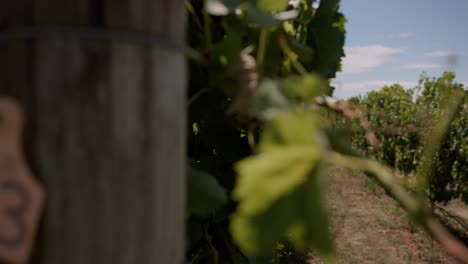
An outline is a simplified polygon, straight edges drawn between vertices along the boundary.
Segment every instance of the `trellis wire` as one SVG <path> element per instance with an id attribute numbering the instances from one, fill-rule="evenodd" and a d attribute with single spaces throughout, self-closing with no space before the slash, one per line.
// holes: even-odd
<path id="1" fill-rule="evenodd" d="M 31 38 L 36 39 L 64 37 L 62 38 L 87 39 L 92 39 L 114 41 L 126 42 L 161 48 L 181 53 L 190 58 L 198 62 L 203 62 L 204 60 L 200 53 L 189 47 L 171 42 L 161 36 L 137 32 L 115 30 L 111 30 L 103 28 L 81 27 L 54 25 L 44 25 L 42 26 L 7 26 L 0 30 L 0 41 L 5 41 L 17 39 L 27 39 Z"/>

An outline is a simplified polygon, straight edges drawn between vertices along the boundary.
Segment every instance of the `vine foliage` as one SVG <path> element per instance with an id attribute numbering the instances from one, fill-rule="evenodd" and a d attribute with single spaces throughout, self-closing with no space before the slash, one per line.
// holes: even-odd
<path id="1" fill-rule="evenodd" d="M 363 136 L 364 132 L 357 123 L 353 124 L 355 128 L 353 142 L 359 149 L 365 150 L 367 154 L 408 175 L 407 181 L 416 181 L 415 176 L 423 165 L 424 157 L 424 146 L 434 143 L 430 133 L 439 122 L 443 119 L 447 104 L 456 104 L 451 95 L 456 94 L 460 96 L 458 104 L 440 143 L 439 143 L 431 161 L 433 169 L 428 172 L 429 182 L 427 189 L 428 195 L 432 202 L 440 202 L 445 203 L 459 198 L 468 204 L 468 91 L 461 84 L 454 81 L 455 75 L 449 71 L 438 78 L 430 78 L 423 75 L 416 87 L 406 90 L 398 84 L 383 87 L 380 91 L 373 91 L 362 97 L 351 98 L 350 102 L 360 106 L 365 110 L 367 118 L 383 147 L 377 149 L 370 145 Z M 341 127 L 347 126 L 350 121 L 338 117 L 335 124 Z"/>
<path id="2" fill-rule="evenodd" d="M 337 165 L 365 171 L 378 180 L 402 205 L 419 222 L 430 231 L 433 225 L 431 216 L 425 213 L 425 204 L 412 196 L 394 180 L 390 169 L 377 162 L 363 158 L 346 143 L 351 134 L 330 125 L 328 112 L 337 106 L 326 97 L 334 92 L 328 81 L 340 70 L 345 36 L 345 18 L 339 11 L 339 0 L 321 0 L 319 4 L 312 0 L 289 1 L 284 0 L 185 0 L 189 18 L 188 43 L 205 57 L 205 63 L 191 62 L 188 105 L 189 123 L 188 139 L 189 167 L 188 203 L 189 207 L 187 259 L 192 263 L 231 263 L 282 262 L 277 255 L 284 247 L 306 252 L 312 250 L 328 261 L 334 261 L 334 251 L 325 199 L 327 188 L 327 167 Z"/>

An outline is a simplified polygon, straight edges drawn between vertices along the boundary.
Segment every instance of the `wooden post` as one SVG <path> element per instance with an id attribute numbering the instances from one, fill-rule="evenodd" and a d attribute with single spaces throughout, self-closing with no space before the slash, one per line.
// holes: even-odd
<path id="1" fill-rule="evenodd" d="M 181 263 L 184 255 L 185 189 L 185 92 L 186 80 L 185 61 L 182 54 L 157 47 L 145 47 L 134 44 L 92 40 L 58 38 L 0 42 L 0 94 L 11 95 L 20 100 L 27 112 L 26 146 L 29 162 L 45 187 L 47 196 L 43 218 L 32 263 L 56 264 L 113 263 Z M 183 44 L 185 37 L 185 13 L 182 1 L 161 0 L 16 0 L 12 1 L 0 1 L 0 18 L 10 26 L 18 24 L 35 25 L 53 24 L 100 27 L 117 30 L 126 30 L 158 34 L 177 44 Z"/>

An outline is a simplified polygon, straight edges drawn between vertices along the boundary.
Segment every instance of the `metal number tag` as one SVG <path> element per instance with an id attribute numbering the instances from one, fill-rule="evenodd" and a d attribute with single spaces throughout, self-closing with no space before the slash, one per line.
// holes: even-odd
<path id="1" fill-rule="evenodd" d="M 20 107 L 14 100 L 7 98 L 0 98 L 0 258 L 9 262 L 16 263 L 26 263 L 30 255 L 45 195 L 40 185 L 33 177 L 24 159 L 21 143 L 21 136 L 24 116 Z"/>

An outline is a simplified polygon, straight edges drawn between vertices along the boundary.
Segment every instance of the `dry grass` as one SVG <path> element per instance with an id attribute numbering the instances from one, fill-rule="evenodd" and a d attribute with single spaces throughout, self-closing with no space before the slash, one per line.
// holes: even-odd
<path id="1" fill-rule="evenodd" d="M 421 263 L 456 263 L 427 235 L 409 221 L 404 211 L 374 182 L 361 173 L 353 172 L 340 168 L 333 168 L 330 174 L 332 184 L 329 196 L 329 205 L 331 209 L 334 233 L 338 255 L 338 263 L 380 263 L 384 264 Z M 307 263 L 322 263 L 318 258 L 311 258 Z"/>

